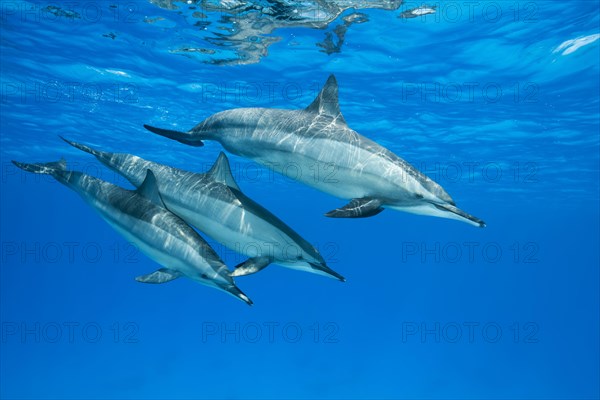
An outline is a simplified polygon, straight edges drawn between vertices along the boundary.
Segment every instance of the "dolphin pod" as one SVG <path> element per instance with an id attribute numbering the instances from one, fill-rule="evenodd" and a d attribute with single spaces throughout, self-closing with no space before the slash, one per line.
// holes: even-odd
<path id="1" fill-rule="evenodd" d="M 344 277 L 327 266 L 319 251 L 276 216 L 243 194 L 233 177 L 227 157 L 221 152 L 211 169 L 205 173 L 194 173 L 143 159 L 132 154 L 104 152 L 63 138 L 70 145 L 95 156 L 98 160 L 130 181 L 138 189 L 128 190 L 77 171 L 68 171 L 65 160 L 42 164 L 28 164 L 12 161 L 17 167 L 29 172 L 50 175 L 76 192 L 116 230 L 162 267 L 153 273 L 137 277 L 137 281 L 147 283 L 164 283 L 183 276 L 226 292 L 250 305 L 252 301 L 235 285 L 234 277 L 251 274 L 261 270 L 272 263 L 345 281 Z M 292 110 L 253 108 L 231 109 L 214 114 L 186 133 L 143 125 L 150 131 L 192 146 L 203 146 L 203 140 L 216 140 L 229 152 L 251 159 L 280 173 L 292 162 L 305 171 L 330 171 L 327 177 L 304 173 L 298 174 L 297 179 L 326 193 L 349 200 L 348 204 L 328 212 L 326 216 L 336 218 L 360 218 L 373 216 L 388 208 L 414 213 L 458 220 L 480 227 L 486 227 L 483 221 L 459 209 L 448 193 L 438 184 L 391 151 L 352 130 L 347 124 L 339 109 L 337 81 L 332 74 L 314 101 L 306 109 Z M 226 265 L 191 225 L 229 248 L 250 257 L 231 272 Z"/>
<path id="2" fill-rule="evenodd" d="M 144 178 L 136 191 L 128 190 L 80 172 L 67 170 L 66 161 L 62 161 L 42 164 L 28 164 L 12 161 L 16 166 L 28 172 L 50 175 L 60 182 L 76 192 L 109 223 L 112 227 L 140 249 L 145 254 L 164 267 L 152 273 L 137 277 L 137 281 L 145 283 L 164 283 L 183 276 L 203 284 L 222 290 L 251 305 L 252 301 L 236 286 L 227 267 L 211 247 L 202 239 L 198 233 L 177 216 L 166 209 L 157 187 L 156 178 L 150 169 L 144 171 Z"/>
<path id="3" fill-rule="evenodd" d="M 154 162 L 129 154 L 103 152 L 63 138 L 66 142 L 79 149 L 93 155 L 105 165 L 123 176 L 135 186 L 140 186 L 143 182 L 146 169 L 156 174 L 158 189 L 167 208 L 200 231 L 229 248 L 252 258 L 233 270 L 232 276 L 239 276 L 257 272 L 271 263 L 275 263 L 291 268 L 328 276 L 345 281 L 341 275 L 329 268 L 318 250 L 277 217 L 242 193 L 232 174 L 227 157 L 221 152 L 213 166 L 207 173 L 193 173 Z"/>
<path id="4" fill-rule="evenodd" d="M 459 209 L 448 193 L 438 184 L 391 151 L 352 130 L 347 124 L 341 113 L 338 100 L 338 88 L 336 78 L 332 74 L 314 101 L 305 109 L 291 110 L 260 108 L 241 108 L 226 110 L 210 116 L 187 132 L 181 132 L 144 125 L 150 132 L 193 146 L 203 146 L 203 140 L 216 140 L 230 153 L 251 159 L 280 173 L 293 162 L 305 173 L 298 174 L 297 180 L 334 196 L 350 200 L 348 204 L 326 213 L 327 217 L 342 218 L 353 218 L 368 217 L 378 214 L 387 208 L 418 214 L 454 219 L 484 228 L 486 222 Z M 307 171 L 324 170 L 332 171 L 327 177 L 316 177 Z"/>

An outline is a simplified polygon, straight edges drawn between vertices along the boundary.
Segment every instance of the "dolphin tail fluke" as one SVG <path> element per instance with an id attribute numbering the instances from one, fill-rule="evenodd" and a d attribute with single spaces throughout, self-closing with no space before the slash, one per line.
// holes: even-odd
<path id="1" fill-rule="evenodd" d="M 455 206 L 448 204 L 434 204 L 435 207 L 441 210 L 449 212 L 459 217 L 458 219 L 468 223 L 475 226 L 482 228 L 486 227 L 486 223 L 482 220 L 478 218 L 463 211 Z"/>
<path id="2" fill-rule="evenodd" d="M 205 144 L 199 139 L 195 139 L 190 133 L 171 130 L 159 128 L 144 124 L 144 128 L 154 133 L 180 142 L 184 144 L 196 147 L 200 147 Z"/>
<path id="3" fill-rule="evenodd" d="M 66 159 L 62 158 L 58 161 L 54 162 L 42 163 L 38 163 L 30 164 L 18 162 L 13 160 L 13 164 L 22 169 L 29 172 L 40 174 L 49 174 L 51 175 L 59 171 L 66 171 L 67 167 Z"/>
<path id="4" fill-rule="evenodd" d="M 91 154 L 97 157 L 103 157 L 104 153 L 82 144 L 71 141 L 59 135 L 60 138 L 67 143 L 72 146 L 83 151 Z"/>

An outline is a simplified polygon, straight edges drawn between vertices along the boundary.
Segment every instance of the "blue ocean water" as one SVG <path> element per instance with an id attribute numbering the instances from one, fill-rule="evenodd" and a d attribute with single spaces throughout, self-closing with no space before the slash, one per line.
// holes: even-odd
<path id="1" fill-rule="evenodd" d="M 6 1 L 1 2 L 1 289 L 0 396 L 4 399 L 197 398 L 478 399 L 485 398 L 588 399 L 599 398 L 599 105 L 600 21 L 597 1 L 556 2 L 540 1 L 418 2 L 350 2 L 336 10 L 332 2 L 38 2 Z M 322 214 L 345 203 L 291 179 L 301 173 L 322 173 L 289 168 L 285 177 L 231 154 L 232 171 L 243 191 L 289 224 L 321 251 L 330 266 L 348 279 L 345 283 L 276 266 L 236 281 L 255 303 L 252 308 L 219 291 L 182 279 L 163 285 L 144 285 L 132 279 L 159 267 L 124 240 L 73 192 L 49 178 L 19 171 L 10 161 L 43 162 L 66 158 L 71 167 L 130 188 L 125 180 L 59 139 L 59 135 L 109 151 L 125 152 L 192 171 L 206 172 L 223 148 L 215 141 L 197 149 L 150 134 L 143 123 L 185 131 L 215 112 L 237 107 L 302 108 L 308 106 L 331 73 L 338 79 L 341 110 L 350 127 L 392 150 L 442 185 L 462 209 L 487 221 L 484 230 L 456 221 L 387 210 L 371 219 L 326 219 Z M 229 267 L 245 258 L 211 241 Z"/>

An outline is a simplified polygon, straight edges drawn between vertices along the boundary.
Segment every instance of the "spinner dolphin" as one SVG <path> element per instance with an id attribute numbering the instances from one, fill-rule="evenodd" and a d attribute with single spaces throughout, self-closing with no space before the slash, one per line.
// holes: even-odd
<path id="1" fill-rule="evenodd" d="M 204 140 L 216 140 L 231 153 L 251 159 L 280 173 L 293 162 L 303 173 L 296 175 L 299 181 L 337 197 L 351 200 L 347 205 L 324 214 L 329 217 L 348 218 L 370 217 L 388 208 L 418 214 L 454 219 L 480 227 L 485 227 L 484 221 L 459 209 L 448 193 L 438 184 L 391 151 L 351 129 L 340 112 L 337 81 L 332 74 L 314 101 L 305 109 L 291 110 L 260 108 L 241 108 L 226 110 L 210 116 L 187 132 L 182 132 L 143 125 L 150 131 L 191 146 L 202 146 Z M 307 172 L 318 168 L 331 168 L 334 173 L 331 179 L 315 179 L 315 175 Z"/>
<path id="2" fill-rule="evenodd" d="M 93 155 L 106 166 L 122 175 L 134 185 L 139 186 L 143 183 L 145 171 L 150 169 L 156 175 L 158 188 L 162 199 L 168 209 L 204 233 L 231 249 L 252 258 L 238 266 L 233 272 L 232 276 L 247 275 L 258 271 L 273 263 L 295 269 L 332 277 L 344 281 L 344 277 L 327 266 L 325 261 L 317 249 L 281 220 L 266 209 L 242 193 L 232 174 L 229 162 L 225 154 L 221 153 L 211 169 L 206 173 L 194 173 L 143 159 L 132 154 L 104 152 L 63 138 L 68 144 Z"/>
<path id="3" fill-rule="evenodd" d="M 164 283 L 183 276 L 203 284 L 222 290 L 251 305 L 252 301 L 236 286 L 227 267 L 209 245 L 184 221 L 165 208 L 158 190 L 155 175 L 149 170 L 144 171 L 144 178 L 138 189 L 134 191 L 128 190 L 80 172 L 67 170 L 66 161 L 41 164 L 28 164 L 12 161 L 16 166 L 28 172 L 51 175 L 58 181 L 76 192 L 109 223 L 112 227 L 140 249 L 139 250 L 164 267 L 152 273 L 137 277 L 137 281 L 147 283 Z"/>

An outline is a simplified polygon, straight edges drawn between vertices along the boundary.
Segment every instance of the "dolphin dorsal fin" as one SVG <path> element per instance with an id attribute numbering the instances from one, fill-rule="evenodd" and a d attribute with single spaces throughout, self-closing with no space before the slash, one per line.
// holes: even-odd
<path id="1" fill-rule="evenodd" d="M 137 190 L 137 193 L 143 197 L 147 198 L 149 200 L 153 203 L 166 208 L 159 192 L 156 178 L 153 172 L 149 169 L 147 169 L 146 176 L 143 182 Z"/>
<path id="2" fill-rule="evenodd" d="M 211 168 L 207 173 L 212 179 L 218 182 L 223 183 L 232 188 L 241 191 L 235 180 L 232 174 L 227 156 L 222 152 L 220 152 L 219 156 Z"/>
<path id="3" fill-rule="evenodd" d="M 346 124 L 340 110 L 338 96 L 338 88 L 337 81 L 334 75 L 332 73 L 315 99 L 305 110 L 309 112 L 326 115 L 338 120 L 340 123 Z"/>

